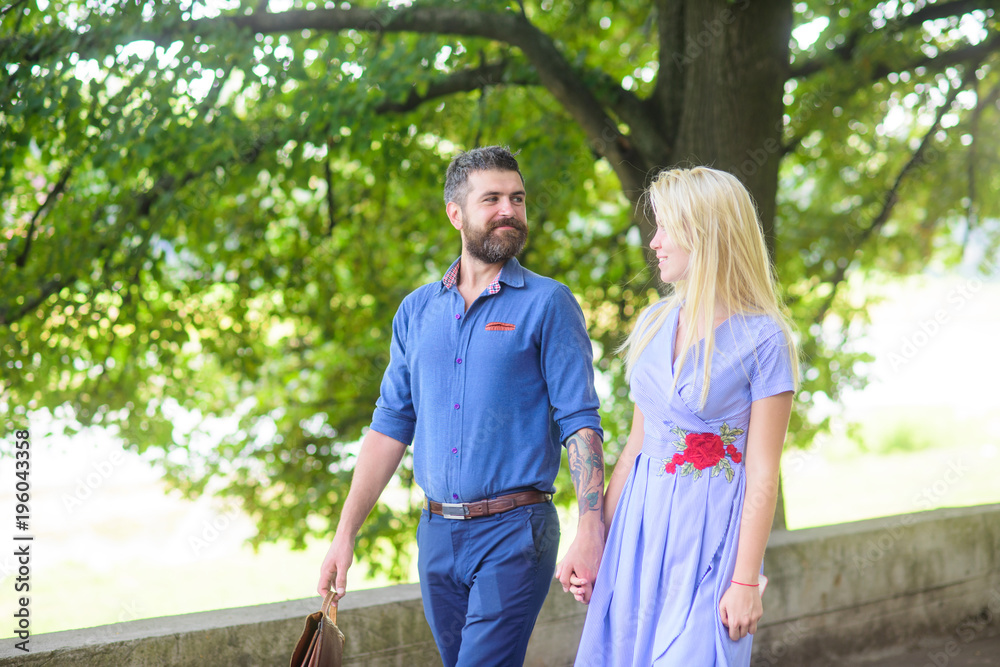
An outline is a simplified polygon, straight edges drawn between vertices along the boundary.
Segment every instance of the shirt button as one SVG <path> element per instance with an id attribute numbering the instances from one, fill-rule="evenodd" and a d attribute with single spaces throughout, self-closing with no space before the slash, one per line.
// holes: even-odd
<path id="1" fill-rule="evenodd" d="M 455 319 L 457 320 L 461 318 L 461 314 L 455 314 Z"/>
<path id="2" fill-rule="evenodd" d="M 459 364 L 461 364 L 463 359 L 459 358 L 455 361 Z"/>
<path id="3" fill-rule="evenodd" d="M 453 408 L 457 410 L 460 409 L 460 404 L 456 403 Z"/>
<path id="4" fill-rule="evenodd" d="M 453 454 L 457 454 L 458 453 L 458 449 L 456 448 L 452 448 L 452 450 L 451 450 Z"/>
<path id="5" fill-rule="evenodd" d="M 457 500 L 459 497 L 457 493 L 453 493 L 453 499 Z"/>

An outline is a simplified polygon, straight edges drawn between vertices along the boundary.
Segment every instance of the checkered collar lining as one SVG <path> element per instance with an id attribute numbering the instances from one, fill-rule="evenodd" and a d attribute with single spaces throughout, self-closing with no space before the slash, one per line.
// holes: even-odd
<path id="1" fill-rule="evenodd" d="M 443 277 L 442 282 L 445 289 L 449 289 L 456 286 L 459 276 L 461 258 L 459 258 L 449 269 Z M 486 288 L 487 293 L 491 295 L 498 293 L 501 289 L 500 280 L 506 267 L 506 263 L 505 265 L 490 284 Z"/>

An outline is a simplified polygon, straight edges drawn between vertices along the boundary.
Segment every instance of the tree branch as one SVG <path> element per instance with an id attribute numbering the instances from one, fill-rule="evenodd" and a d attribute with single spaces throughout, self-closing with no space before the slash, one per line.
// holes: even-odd
<path id="1" fill-rule="evenodd" d="M 945 115 L 949 111 L 959 92 L 965 88 L 969 76 L 975 77 L 975 68 L 970 68 L 966 75 L 966 80 L 951 89 L 947 98 L 937 111 L 934 121 L 923 137 L 919 145 L 897 175 L 891 187 L 882 199 L 882 206 L 877 216 L 856 236 L 851 239 L 856 241 L 855 247 L 860 247 L 881 230 L 888 221 L 899 198 L 899 191 L 904 180 L 914 169 L 924 163 L 924 155 L 935 134 L 938 130 Z M 833 304 L 839 287 L 843 282 L 852 263 L 844 258 L 842 265 L 837 267 L 833 274 L 826 282 L 831 284 L 831 291 L 821 306 L 815 319 L 818 323 L 822 321 Z"/>
<path id="2" fill-rule="evenodd" d="M 372 34 L 410 32 L 420 34 L 446 34 L 493 39 L 500 42 L 513 43 L 510 33 L 525 20 L 519 15 L 512 12 L 498 13 L 440 7 L 413 6 L 397 9 L 380 8 L 375 10 L 358 8 L 334 9 L 292 10 L 276 13 L 225 16 L 189 21 L 182 29 L 188 32 L 203 33 L 221 24 L 233 24 L 260 34 L 284 33 L 311 30 L 334 32 L 357 30 Z"/>
<path id="3" fill-rule="evenodd" d="M 24 268 L 33 242 L 37 225 L 43 214 L 64 190 L 75 165 L 70 163 L 63 171 L 58 181 L 51 191 L 47 194 L 45 200 L 39 207 L 33 215 L 26 236 L 25 245 L 22 251 L 15 261 L 16 266 L 20 268 Z"/>
<path id="4" fill-rule="evenodd" d="M 1000 83 L 997 83 L 985 97 L 980 96 L 976 106 L 973 110 L 970 119 L 970 128 L 969 133 L 972 139 L 969 145 L 967 160 L 968 203 L 966 210 L 967 223 L 962 244 L 963 250 L 967 245 L 973 230 L 978 224 L 978 212 L 979 208 L 977 202 L 979 197 L 976 178 L 977 144 L 980 126 L 980 120 L 982 113 L 985 109 L 994 105 L 1000 97 Z"/>
<path id="5" fill-rule="evenodd" d="M 939 71 L 951 66 L 965 63 L 982 61 L 989 55 L 1000 50 L 1000 33 L 990 39 L 979 44 L 944 52 L 937 55 L 918 58 L 902 66 L 892 66 L 882 63 L 872 69 L 870 80 L 882 79 L 892 73 L 913 70 L 922 67 L 932 71 Z M 856 81 L 853 85 L 861 85 L 864 81 Z"/>
<path id="6" fill-rule="evenodd" d="M 131 219 L 139 219 L 148 217 L 157 201 L 165 194 L 182 187 L 204 174 L 213 172 L 218 166 L 228 166 L 238 161 L 245 164 L 253 162 L 260 154 L 268 142 L 264 136 L 258 136 L 249 146 L 238 155 L 224 160 L 217 161 L 198 170 L 189 170 L 180 177 L 168 173 L 159 177 L 151 188 L 145 191 L 137 192 L 121 201 L 130 201 L 134 217 L 127 219 L 123 216 L 119 222 L 123 225 Z M 26 300 L 20 307 L 13 311 L 0 307 L 0 326 L 8 326 L 35 310 L 50 297 L 77 280 L 76 274 L 63 277 L 54 278 L 43 284 L 35 297 Z M 103 241 L 92 253 L 92 257 L 99 257 L 113 245 L 118 243 L 117 239 Z M 151 237 L 151 232 L 147 231 L 142 244 L 137 248 L 130 251 L 129 255 L 138 256 L 144 252 Z M 104 212 L 104 208 L 98 208 L 93 215 L 99 218 Z M 69 169 L 62 174 L 68 179 Z M 27 249 L 20 254 L 26 256 Z"/>
<path id="7" fill-rule="evenodd" d="M 597 79 L 593 88 L 603 91 L 602 98 L 611 110 L 629 129 L 633 141 L 647 146 L 670 142 L 663 129 L 663 125 L 676 129 L 677 119 L 665 120 L 659 110 L 659 101 L 655 95 L 646 99 L 641 99 L 630 91 L 625 89 L 606 72 L 599 70 L 592 70 L 589 74 Z M 651 113 L 651 107 L 657 110 Z"/>
<path id="8" fill-rule="evenodd" d="M 326 232 L 326 236 L 331 236 L 333 232 L 336 222 L 335 215 L 335 194 L 333 176 L 331 165 L 333 142 L 329 137 L 327 140 L 327 154 L 324 159 L 324 172 L 326 183 L 326 200 L 328 219 L 328 224 Z"/>
<path id="9" fill-rule="evenodd" d="M 4 16 L 15 9 L 27 2 L 27 0 L 14 0 L 16 1 L 0 9 L 0 17 Z"/>
<path id="10" fill-rule="evenodd" d="M 997 0 L 954 0 L 950 2 L 931 4 L 908 15 L 889 20 L 884 28 L 876 28 L 871 22 L 846 36 L 844 44 L 827 51 L 823 54 L 790 68 L 790 78 L 803 78 L 829 67 L 838 62 L 845 63 L 850 62 L 854 57 L 858 45 L 865 37 L 878 37 L 882 40 L 888 40 L 892 35 L 920 25 L 927 21 L 964 15 L 977 10 L 997 9 L 998 5 Z M 880 78 L 890 71 L 900 71 L 912 69 L 921 65 L 915 64 L 891 69 L 874 78 Z"/>
<path id="11" fill-rule="evenodd" d="M 579 125 L 587 136 L 595 153 L 607 159 L 627 190 L 635 183 L 635 171 L 646 172 L 638 152 L 633 150 L 630 140 L 623 135 L 590 89 L 574 70 L 549 36 L 538 29 L 523 15 L 510 12 L 500 13 L 446 8 L 409 7 L 390 11 L 349 9 L 299 10 L 260 17 L 232 17 L 231 21 L 258 31 L 282 31 L 308 29 L 335 30 L 353 29 L 374 32 L 409 32 L 431 34 L 454 34 L 492 39 L 518 48 L 536 70 L 540 82 Z"/>
<path id="12" fill-rule="evenodd" d="M 520 49 L 538 72 L 541 83 L 579 125 L 589 139 L 591 149 L 598 155 L 605 158 L 618 176 L 626 193 L 635 188 L 637 171 L 642 176 L 647 169 L 638 151 L 633 149 L 630 139 L 621 133 L 617 125 L 608 115 L 589 87 L 580 79 L 549 36 L 527 21 L 519 18 L 508 42 Z M 507 41 L 507 35 L 501 35 L 501 41 Z"/>
<path id="13" fill-rule="evenodd" d="M 468 92 L 485 87 L 511 83 L 526 85 L 539 84 L 535 77 L 512 81 L 503 81 L 508 65 L 506 61 L 501 62 L 460 70 L 430 83 L 425 94 L 421 95 L 416 89 L 411 89 L 405 100 L 398 102 L 388 100 L 379 104 L 375 109 L 378 114 L 408 112 L 431 100 L 462 92 Z"/>
<path id="14" fill-rule="evenodd" d="M 378 36 L 387 33 L 442 34 L 484 38 L 518 47 L 536 71 L 540 82 L 579 125 L 587 136 L 595 153 L 607 159 L 627 187 L 635 181 L 635 170 L 645 172 L 638 152 L 633 150 L 630 140 L 621 132 L 583 80 L 579 77 L 550 37 L 535 26 L 522 14 L 514 11 L 488 12 L 450 7 L 409 6 L 397 9 L 385 7 L 373 10 L 360 8 L 300 10 L 290 10 L 285 12 L 222 16 L 185 22 L 175 28 L 157 30 L 150 25 L 136 33 L 118 38 L 118 42 L 145 39 L 163 43 L 195 34 L 210 34 L 226 26 L 235 26 L 260 34 L 295 32 L 306 30 L 334 32 L 357 30 Z M 89 33 L 84 40 L 93 45 L 94 39 Z M 107 25 L 107 30 L 117 30 L 115 25 Z"/>
<path id="15" fill-rule="evenodd" d="M 871 68 L 867 77 L 859 75 L 845 82 L 844 86 L 830 95 L 831 99 L 851 98 L 865 83 L 884 78 L 891 74 L 923 67 L 930 71 L 939 71 L 955 65 L 967 65 L 974 70 L 984 60 L 994 52 L 1000 52 L 1000 33 L 988 41 L 934 56 L 924 56 L 909 63 L 905 66 L 890 66 L 882 64 Z M 806 130 L 793 138 L 781 148 L 783 155 L 788 154 L 797 149 L 800 142 L 810 130 Z"/>
<path id="16" fill-rule="evenodd" d="M 921 25 L 925 22 L 967 14 L 977 10 L 998 9 L 998 3 L 994 0 L 953 0 L 949 2 L 938 2 L 930 4 L 908 15 L 891 20 L 891 23 L 904 29 Z"/>
<path id="17" fill-rule="evenodd" d="M 10 316 L 7 309 L 0 309 L 0 326 L 9 326 L 35 309 L 43 303 L 51 296 L 76 281 L 76 275 L 68 275 L 70 276 L 55 278 L 50 280 L 43 285 L 35 297 L 28 299 Z"/>

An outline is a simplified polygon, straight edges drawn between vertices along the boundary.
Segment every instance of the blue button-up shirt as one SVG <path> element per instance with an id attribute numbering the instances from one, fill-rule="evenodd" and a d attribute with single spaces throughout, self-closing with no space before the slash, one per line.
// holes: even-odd
<path id="1" fill-rule="evenodd" d="M 394 318 L 390 362 L 384 376 L 370 428 L 413 447 L 415 479 L 428 497 L 439 502 L 470 502 L 527 489 L 553 492 L 563 442 L 579 429 L 590 428 L 602 435 L 593 380 L 592 350 L 581 309 L 566 285 L 526 270 L 513 257 L 467 311 L 457 285 L 459 260 L 453 263 L 443 280 L 425 285 L 404 298 Z"/>

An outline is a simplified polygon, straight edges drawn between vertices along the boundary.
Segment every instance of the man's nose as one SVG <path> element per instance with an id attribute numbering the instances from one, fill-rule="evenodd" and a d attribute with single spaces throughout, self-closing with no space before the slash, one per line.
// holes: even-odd
<path id="1" fill-rule="evenodd" d="M 498 213 L 503 217 L 513 217 L 514 211 L 514 207 L 512 202 L 510 198 L 506 197 L 502 197 L 500 200 Z"/>

